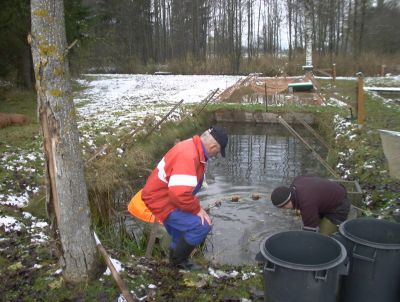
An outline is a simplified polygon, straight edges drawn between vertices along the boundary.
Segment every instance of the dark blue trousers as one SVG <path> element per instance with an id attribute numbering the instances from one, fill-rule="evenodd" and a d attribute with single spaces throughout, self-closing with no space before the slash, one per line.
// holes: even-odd
<path id="1" fill-rule="evenodd" d="M 203 225 L 202 225 L 200 217 L 191 213 L 182 211 L 178 209 L 170 213 L 166 220 L 165 219 L 163 223 L 167 231 L 170 235 L 172 237 L 171 248 L 175 249 L 176 245 L 181 237 L 183 236 L 186 242 L 191 245 L 195 246 L 201 243 L 205 239 L 207 235 L 211 230 L 211 226 L 205 220 Z"/>

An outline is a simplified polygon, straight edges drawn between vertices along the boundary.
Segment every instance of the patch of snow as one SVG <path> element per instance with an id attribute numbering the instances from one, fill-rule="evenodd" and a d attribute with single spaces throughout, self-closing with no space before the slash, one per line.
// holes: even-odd
<path id="1" fill-rule="evenodd" d="M 400 87 L 381 87 L 367 86 L 369 87 L 364 87 L 364 90 L 367 91 L 372 91 L 389 92 L 400 92 Z"/>
<path id="2" fill-rule="evenodd" d="M 25 219 L 31 219 L 32 218 L 32 214 L 28 212 L 23 212 L 22 214 Z"/>
<path id="3" fill-rule="evenodd" d="M 219 279 L 220 278 L 234 278 L 240 273 L 236 271 L 235 270 L 231 272 L 228 273 L 221 270 L 214 270 L 213 268 L 209 267 L 208 269 L 208 273 L 212 276 Z"/>
<path id="4" fill-rule="evenodd" d="M 36 233 L 32 234 L 31 239 L 31 243 L 34 243 L 39 244 L 47 242 L 49 239 L 47 235 L 42 232 L 38 232 L 40 233 Z"/>
<path id="5" fill-rule="evenodd" d="M 256 275 L 254 272 L 249 272 L 251 273 L 243 273 L 242 278 L 243 281 L 248 279 Z"/>
<path id="6" fill-rule="evenodd" d="M 24 224 L 19 221 L 13 217 L 4 215 L 6 216 L 0 216 L 0 227 L 4 227 L 4 230 L 6 233 L 11 232 L 20 231 L 25 227 Z"/>
<path id="7" fill-rule="evenodd" d="M 331 106 L 342 107 L 347 107 L 348 105 L 344 102 L 337 99 L 333 97 L 331 97 L 327 100 L 327 104 Z"/>
<path id="8" fill-rule="evenodd" d="M 42 228 L 42 229 L 48 226 L 48 223 L 44 221 L 40 221 L 36 222 L 32 222 L 31 228 L 33 229 L 36 228 Z"/>
<path id="9" fill-rule="evenodd" d="M 27 192 L 26 192 L 19 195 L 12 194 L 8 195 L 0 194 L 0 204 L 10 206 L 21 208 L 25 207 L 28 203 L 29 202 L 29 198 Z"/>
<path id="10" fill-rule="evenodd" d="M 57 270 L 56 270 L 53 275 L 58 275 L 62 273 L 62 269 L 61 268 Z"/>
<path id="11" fill-rule="evenodd" d="M 117 272 L 120 272 L 124 270 L 120 261 L 116 259 L 114 259 L 110 257 L 110 259 L 115 268 Z M 109 268 L 107 268 L 107 269 L 104 273 L 104 275 L 111 275 L 111 272 Z"/>

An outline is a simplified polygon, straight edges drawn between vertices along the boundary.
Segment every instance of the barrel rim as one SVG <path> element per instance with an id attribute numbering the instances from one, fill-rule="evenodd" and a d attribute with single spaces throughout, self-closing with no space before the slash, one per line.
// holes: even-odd
<path id="1" fill-rule="evenodd" d="M 353 221 L 372 221 L 397 224 L 396 223 L 386 220 L 377 219 L 373 218 L 356 218 L 344 222 L 339 225 L 339 233 L 343 236 L 349 240 L 359 244 L 378 249 L 385 250 L 396 250 L 400 249 L 400 244 L 380 243 L 370 241 L 348 233 L 345 228 L 346 224 L 353 223 L 355 222 Z"/>
<path id="2" fill-rule="evenodd" d="M 322 236 L 331 240 L 332 240 L 338 244 L 340 248 L 340 255 L 336 258 L 331 261 L 322 264 L 312 265 L 300 264 L 284 261 L 272 255 L 267 251 L 265 249 L 265 244 L 270 238 L 279 234 L 286 233 L 294 232 L 303 233 L 308 233 L 310 232 L 304 231 L 295 231 L 291 230 L 293 231 L 288 231 L 276 233 L 269 236 L 262 240 L 260 244 L 260 251 L 264 258 L 279 266 L 295 270 L 304 271 L 315 271 L 328 270 L 336 267 L 345 261 L 347 257 L 347 252 L 344 246 L 337 240 L 331 237 L 318 233 L 311 233 L 318 236 Z"/>

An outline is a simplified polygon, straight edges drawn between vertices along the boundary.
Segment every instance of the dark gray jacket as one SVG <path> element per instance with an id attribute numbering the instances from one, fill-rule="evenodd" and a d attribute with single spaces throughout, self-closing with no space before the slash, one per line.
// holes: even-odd
<path id="1" fill-rule="evenodd" d="M 315 227 L 319 226 L 321 217 L 325 217 L 335 224 L 339 224 L 347 219 L 350 208 L 350 203 L 347 197 L 346 189 L 341 185 L 333 181 L 314 176 L 299 176 L 294 179 L 291 187 L 293 207 L 300 210 L 304 226 L 311 227 Z"/>

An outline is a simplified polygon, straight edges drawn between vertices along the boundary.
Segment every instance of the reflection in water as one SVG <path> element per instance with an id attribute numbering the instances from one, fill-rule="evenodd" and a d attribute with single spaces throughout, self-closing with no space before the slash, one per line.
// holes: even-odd
<path id="1" fill-rule="evenodd" d="M 221 208 L 212 208 L 211 213 L 214 225 L 212 233 L 207 240 L 207 246 L 206 257 L 214 261 L 221 263 L 237 264 L 253 262 L 255 255 L 259 250 L 260 241 L 270 234 L 290 229 L 297 229 L 301 227 L 301 218 L 294 215 L 293 211 L 283 210 L 275 208 L 269 200 L 271 192 L 276 186 L 290 184 L 295 176 L 303 174 L 311 174 L 324 176 L 323 168 L 298 139 L 294 138 L 282 125 L 257 125 L 237 124 L 235 125 L 223 125 L 227 128 L 229 135 L 229 143 L 226 151 L 227 155 L 225 159 L 220 158 L 210 161 L 207 166 L 206 180 L 208 187 L 202 190 L 198 195 L 204 208 L 217 200 L 223 201 Z M 295 129 L 311 144 L 312 139 L 305 129 Z M 252 201 L 251 195 L 255 192 L 260 193 L 261 199 Z M 230 202 L 233 195 L 239 196 L 239 202 Z"/>

